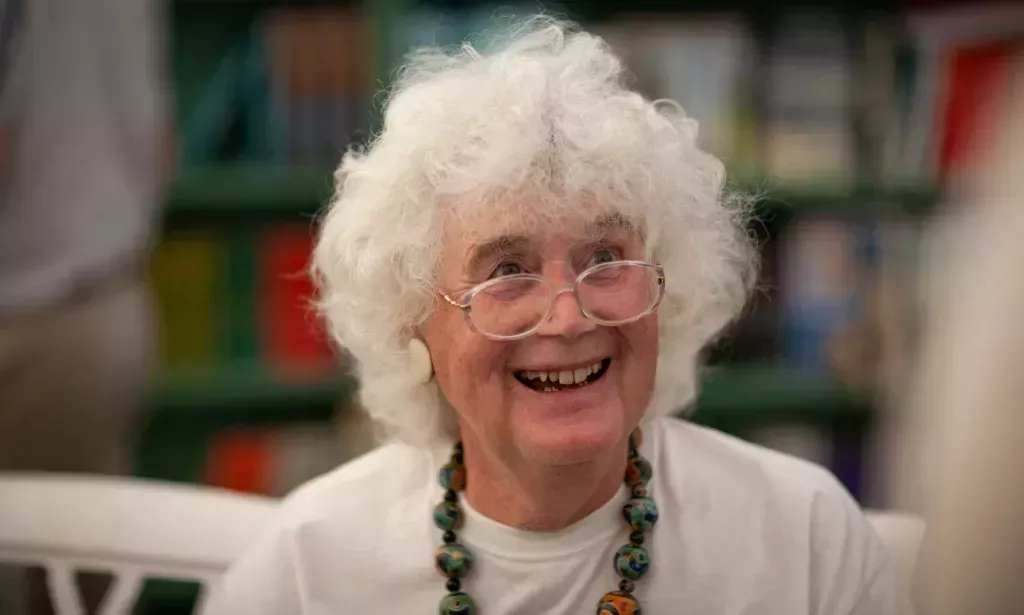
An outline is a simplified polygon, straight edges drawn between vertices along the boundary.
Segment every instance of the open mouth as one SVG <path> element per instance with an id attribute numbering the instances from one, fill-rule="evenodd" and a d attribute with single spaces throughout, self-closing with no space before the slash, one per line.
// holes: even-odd
<path id="1" fill-rule="evenodd" d="M 516 379 L 525 386 L 539 392 L 554 392 L 585 387 L 599 380 L 606 372 L 611 363 L 611 358 L 607 358 L 588 366 L 571 370 L 543 372 L 529 371 L 518 371 L 513 373 Z"/>

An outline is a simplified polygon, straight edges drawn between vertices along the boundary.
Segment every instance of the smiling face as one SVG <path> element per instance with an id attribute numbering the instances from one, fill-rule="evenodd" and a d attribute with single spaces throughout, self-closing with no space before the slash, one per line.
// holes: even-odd
<path id="1" fill-rule="evenodd" d="M 522 458 L 554 465 L 586 462 L 619 445 L 640 420 L 652 395 L 658 351 L 657 317 L 654 313 L 621 326 L 602 326 L 585 316 L 573 292 L 559 293 L 548 320 L 532 335 L 512 341 L 493 340 L 472 328 L 464 311 L 441 300 L 421 330 L 432 356 L 436 378 L 447 400 L 456 409 L 464 439 L 473 438 L 498 459 Z M 525 272 L 542 276 L 557 289 L 571 287 L 578 274 L 595 265 L 618 260 L 644 260 L 643 236 L 621 216 L 605 215 L 579 223 L 566 223 L 529 230 L 497 221 L 477 225 L 450 215 L 445 226 L 438 286 L 456 301 L 482 282 Z M 477 304 L 477 318 L 484 318 Z"/>

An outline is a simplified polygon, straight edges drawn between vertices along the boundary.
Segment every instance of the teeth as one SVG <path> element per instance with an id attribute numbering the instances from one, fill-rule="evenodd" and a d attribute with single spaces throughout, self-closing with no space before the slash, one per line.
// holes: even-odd
<path id="1" fill-rule="evenodd" d="M 603 369 L 602 361 L 594 364 L 572 370 L 567 370 L 548 372 L 540 372 L 528 371 L 518 372 L 521 379 L 533 381 L 539 378 L 541 383 L 551 383 L 551 385 L 569 386 L 574 384 L 578 385 L 587 381 L 592 375 L 601 373 Z M 536 389 L 548 392 L 554 392 L 560 390 L 559 386 L 537 386 Z"/>

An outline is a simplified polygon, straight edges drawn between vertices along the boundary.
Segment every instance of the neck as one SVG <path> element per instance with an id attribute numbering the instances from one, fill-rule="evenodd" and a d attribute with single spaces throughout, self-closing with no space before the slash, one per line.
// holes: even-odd
<path id="1" fill-rule="evenodd" d="M 465 496 L 472 507 L 481 514 L 504 525 L 532 531 L 557 531 L 577 522 L 607 503 L 616 493 L 623 481 L 627 459 L 628 439 L 624 439 L 606 454 L 587 462 L 555 466 L 540 463 L 520 456 L 511 461 L 499 458 L 485 448 L 475 439 L 468 437 L 463 440 L 467 480 Z"/>

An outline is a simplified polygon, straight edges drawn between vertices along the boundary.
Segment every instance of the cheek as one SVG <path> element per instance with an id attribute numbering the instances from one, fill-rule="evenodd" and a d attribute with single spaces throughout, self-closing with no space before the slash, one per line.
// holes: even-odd
<path id="1" fill-rule="evenodd" d="M 623 327 L 623 333 L 633 362 L 640 366 L 653 369 L 657 364 L 658 350 L 658 324 L 656 316 L 652 315 L 639 321 Z"/>
<path id="2" fill-rule="evenodd" d="M 626 379 L 625 385 L 628 390 L 630 397 L 638 397 L 642 403 L 646 404 L 653 392 L 658 358 L 658 325 L 656 317 L 649 317 L 621 328 L 628 354 L 624 372 Z"/>
<path id="3" fill-rule="evenodd" d="M 491 406 L 500 386 L 504 386 L 504 352 L 501 344 L 490 341 L 469 329 L 460 313 L 456 313 L 453 319 L 450 314 L 435 314 L 423 325 L 423 335 L 430 350 L 437 382 L 449 403 L 463 416 L 482 406 L 481 397 L 485 397 Z"/>

